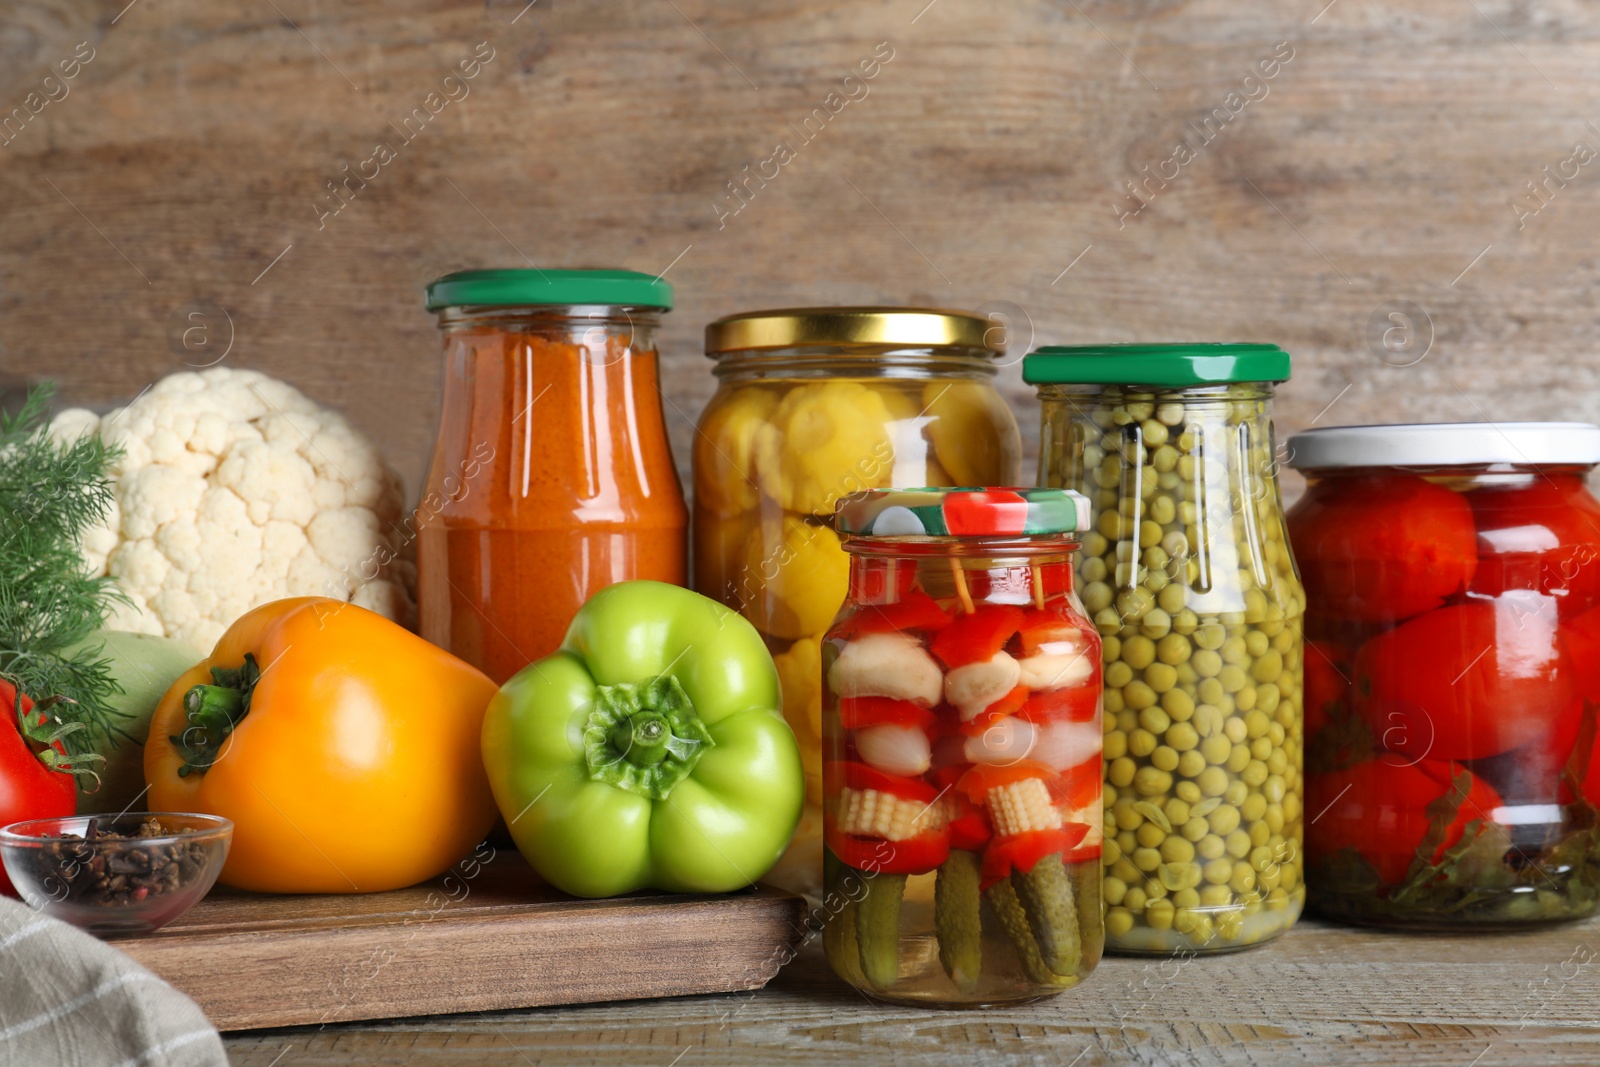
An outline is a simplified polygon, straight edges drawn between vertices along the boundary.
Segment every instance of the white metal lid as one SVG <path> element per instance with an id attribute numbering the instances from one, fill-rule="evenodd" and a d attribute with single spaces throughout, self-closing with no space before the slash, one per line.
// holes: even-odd
<path id="1" fill-rule="evenodd" d="M 1570 422 L 1481 422 L 1473 423 L 1405 424 L 1333 427 L 1311 430 L 1291 436 L 1287 442 L 1287 464 L 1296 470 L 1356 467 L 1432 467 L 1501 464 L 1528 465 L 1600 465 L 1600 425 Z"/>

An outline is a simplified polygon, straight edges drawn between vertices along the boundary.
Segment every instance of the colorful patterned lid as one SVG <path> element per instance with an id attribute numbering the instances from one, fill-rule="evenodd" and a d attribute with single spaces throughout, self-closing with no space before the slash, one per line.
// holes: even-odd
<path id="1" fill-rule="evenodd" d="M 1070 534 L 1088 528 L 1090 517 L 1089 499 L 1075 491 L 1050 488 L 922 488 L 863 491 L 841 499 L 837 505 L 836 526 L 841 534 L 878 537 L 1007 537 Z"/>

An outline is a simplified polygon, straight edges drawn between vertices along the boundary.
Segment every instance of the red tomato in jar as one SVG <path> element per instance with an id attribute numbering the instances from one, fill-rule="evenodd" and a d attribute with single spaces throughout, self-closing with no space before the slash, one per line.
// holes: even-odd
<path id="1" fill-rule="evenodd" d="M 1600 503 L 1590 494 L 1581 476 L 1559 474 L 1540 477 L 1532 483 L 1510 487 L 1487 487 L 1465 494 L 1477 522 L 1479 564 L 1470 589 L 1489 597 L 1511 589 L 1535 590 L 1554 597 L 1561 617 L 1568 618 L 1600 605 Z"/>
<path id="2" fill-rule="evenodd" d="M 1572 663 L 1580 692 L 1589 701 L 1600 703 L 1600 607 L 1561 622 L 1560 639 Z"/>
<path id="3" fill-rule="evenodd" d="M 1471 786 L 1465 799 L 1454 813 L 1441 843 L 1429 859 L 1436 864 L 1447 850 L 1459 843 L 1469 822 L 1491 820 L 1494 810 L 1502 805 L 1501 798 L 1489 784 L 1454 762 L 1429 760 L 1410 764 L 1387 754 L 1338 771 L 1306 776 L 1307 848 L 1325 862 L 1347 847 L 1357 850 L 1373 868 L 1384 886 L 1401 884 L 1431 824 L 1428 806 L 1447 793 L 1457 772 L 1471 775 Z"/>
<path id="4" fill-rule="evenodd" d="M 1366 720 L 1381 748 L 1413 758 L 1466 760 L 1486 758 L 1539 741 L 1555 731 L 1573 706 L 1577 690 L 1572 666 L 1557 638 L 1555 615 L 1544 596 L 1512 591 L 1493 601 L 1475 601 L 1431 611 L 1370 639 L 1356 654 L 1354 689 L 1355 711 Z"/>
<path id="5" fill-rule="evenodd" d="M 1412 475 L 1374 475 L 1332 478 L 1313 487 L 1287 515 L 1288 531 L 1309 601 L 1321 614 L 1373 623 L 1399 621 L 1440 606 L 1469 587 L 1477 566 L 1477 543 L 1472 510 L 1462 495 Z"/>
<path id="6" fill-rule="evenodd" d="M 1353 668 L 1349 647 L 1335 642 L 1308 639 L 1305 646 L 1303 685 L 1304 735 L 1309 740 L 1328 723 L 1329 718 L 1348 710 Z"/>

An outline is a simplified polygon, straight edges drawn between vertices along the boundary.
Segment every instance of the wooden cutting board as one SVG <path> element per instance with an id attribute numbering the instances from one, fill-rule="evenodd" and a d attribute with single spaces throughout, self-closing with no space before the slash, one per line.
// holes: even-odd
<path id="1" fill-rule="evenodd" d="M 194 999 L 220 1029 L 231 1030 L 758 989 L 790 958 L 803 935 L 804 900 L 761 887 L 726 895 L 689 896 L 649 893 L 598 901 L 572 899 L 541 883 L 517 853 L 503 848 L 484 864 L 465 863 L 433 883 L 393 892 L 361 895 L 271 896 L 218 888 L 187 914 L 153 935 L 114 944 Z"/>

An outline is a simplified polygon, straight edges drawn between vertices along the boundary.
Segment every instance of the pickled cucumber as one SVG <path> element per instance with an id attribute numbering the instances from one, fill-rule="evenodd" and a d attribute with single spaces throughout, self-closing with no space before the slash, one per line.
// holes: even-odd
<path id="1" fill-rule="evenodd" d="M 1058 853 L 1041 858 L 1030 871 L 1013 870 L 1010 880 L 1027 918 L 1042 960 L 1051 971 L 1061 975 L 1075 975 L 1082 959 L 1082 945 L 1075 896 L 1069 875 Z"/>
<path id="2" fill-rule="evenodd" d="M 1004 878 L 994 884 L 984 895 L 994 911 L 1002 928 L 1012 942 L 1022 966 L 1030 981 L 1042 986 L 1070 984 L 1071 978 L 1056 974 L 1045 964 L 1033 935 L 1028 917 L 1010 881 Z"/>
<path id="3" fill-rule="evenodd" d="M 880 872 L 874 875 L 866 875 L 866 891 L 855 910 L 856 935 L 863 974 L 873 988 L 885 990 L 897 980 L 899 969 L 899 918 L 907 876 Z"/>
<path id="4" fill-rule="evenodd" d="M 975 853 L 955 849 L 939 869 L 935 881 L 935 926 L 941 962 L 952 982 L 964 993 L 974 992 L 977 988 L 981 966 L 981 930 L 980 859 Z"/>

